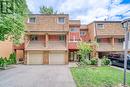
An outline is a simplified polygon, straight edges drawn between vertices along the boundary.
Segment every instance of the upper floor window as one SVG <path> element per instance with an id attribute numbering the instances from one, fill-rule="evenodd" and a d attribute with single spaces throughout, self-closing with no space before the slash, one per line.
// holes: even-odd
<path id="1" fill-rule="evenodd" d="M 128 26 L 130 26 L 130 22 L 128 22 Z"/>
<path id="2" fill-rule="evenodd" d="M 86 35 L 86 32 L 84 31 L 80 31 L 80 36 L 82 36 Z"/>
<path id="3" fill-rule="evenodd" d="M 63 17 L 59 17 L 58 20 L 59 25 L 60 24 L 64 24 L 65 22 L 65 18 Z"/>
<path id="4" fill-rule="evenodd" d="M 35 17 L 31 17 L 28 19 L 28 23 L 35 23 L 36 22 L 36 18 Z"/>
<path id="5" fill-rule="evenodd" d="M 104 29 L 104 24 L 97 24 L 97 28 L 100 29 Z"/>
<path id="6" fill-rule="evenodd" d="M 39 38 L 35 35 L 32 35 L 31 37 L 31 41 L 37 41 L 38 39 Z"/>
<path id="7" fill-rule="evenodd" d="M 127 27 L 127 23 L 126 22 L 122 24 L 122 27 L 125 28 Z"/>
<path id="8" fill-rule="evenodd" d="M 78 32 L 80 30 L 77 28 L 71 28 L 70 31 L 73 32 Z"/>

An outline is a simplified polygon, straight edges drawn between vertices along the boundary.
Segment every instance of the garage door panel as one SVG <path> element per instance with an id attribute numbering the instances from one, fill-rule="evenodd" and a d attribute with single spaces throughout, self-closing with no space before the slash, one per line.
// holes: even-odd
<path id="1" fill-rule="evenodd" d="M 29 59 L 28 60 L 29 64 L 43 64 L 43 54 L 41 53 L 29 53 Z"/>
<path id="2" fill-rule="evenodd" d="M 59 52 L 60 53 L 56 52 L 51 52 L 49 55 L 49 64 L 65 64 L 65 60 L 64 57 L 65 53 L 61 52 L 63 53 Z"/>

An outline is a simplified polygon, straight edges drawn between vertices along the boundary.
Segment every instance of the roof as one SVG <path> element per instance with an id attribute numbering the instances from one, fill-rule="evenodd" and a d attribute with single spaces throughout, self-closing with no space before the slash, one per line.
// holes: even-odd
<path id="1" fill-rule="evenodd" d="M 95 23 L 121 23 L 121 21 L 92 21 Z"/>
<path id="2" fill-rule="evenodd" d="M 27 14 L 30 15 L 34 15 L 47 16 L 69 16 L 69 14 Z"/>
<path id="3" fill-rule="evenodd" d="M 123 23 L 127 21 L 130 22 L 130 18 L 128 18 L 124 20 L 120 23 Z"/>

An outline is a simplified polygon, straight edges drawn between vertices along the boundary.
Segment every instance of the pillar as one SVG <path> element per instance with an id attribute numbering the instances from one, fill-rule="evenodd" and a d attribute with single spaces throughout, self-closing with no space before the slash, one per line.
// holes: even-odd
<path id="1" fill-rule="evenodd" d="M 49 38 L 48 40 L 48 34 L 44 35 L 46 36 L 45 39 L 45 46 L 48 47 L 48 42 Z"/>

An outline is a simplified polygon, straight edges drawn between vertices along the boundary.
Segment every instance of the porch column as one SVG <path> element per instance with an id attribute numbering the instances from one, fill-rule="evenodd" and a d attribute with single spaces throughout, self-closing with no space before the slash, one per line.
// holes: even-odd
<path id="1" fill-rule="evenodd" d="M 111 40 L 112 46 L 113 47 L 114 47 L 115 41 L 114 42 L 114 37 L 112 37 L 112 42 Z"/>
<path id="2" fill-rule="evenodd" d="M 69 35 L 67 31 L 66 38 L 66 47 L 68 50 L 68 47 Z"/>
<path id="3" fill-rule="evenodd" d="M 45 39 L 46 43 L 45 41 L 45 46 L 48 47 L 48 33 L 44 36 L 46 36 Z"/>

